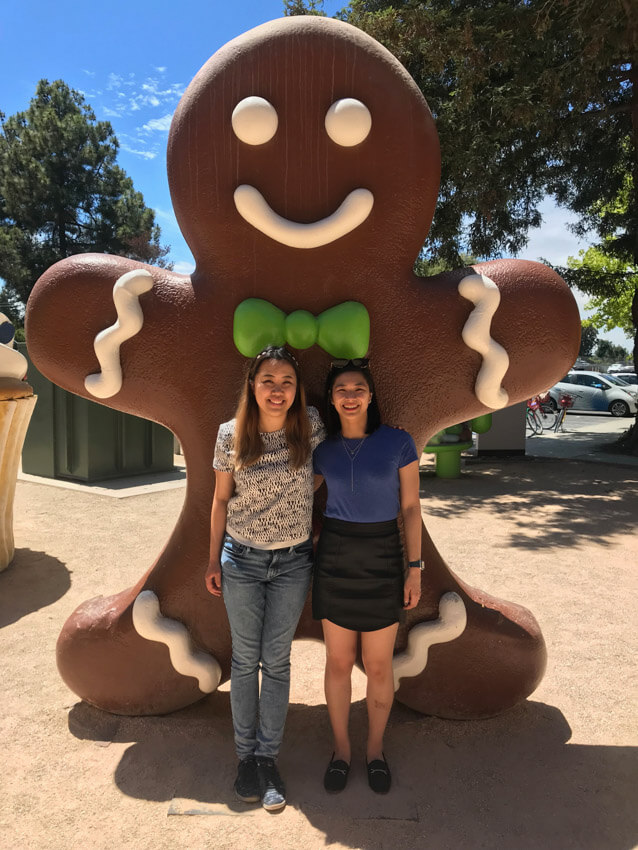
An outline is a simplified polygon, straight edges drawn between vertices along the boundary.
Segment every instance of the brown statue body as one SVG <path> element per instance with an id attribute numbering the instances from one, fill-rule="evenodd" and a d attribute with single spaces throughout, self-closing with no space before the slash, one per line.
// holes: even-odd
<path id="1" fill-rule="evenodd" d="M 198 265 L 191 278 L 149 266 L 154 288 L 139 297 L 145 324 L 121 349 L 123 385 L 105 404 L 167 425 L 182 442 L 188 475 L 185 505 L 170 540 L 138 584 L 113 597 L 88 600 L 67 620 L 58 642 L 58 668 L 71 689 L 89 703 L 120 714 L 166 713 L 202 698 L 197 679 L 174 669 L 166 645 L 140 636 L 133 623 L 132 607 L 141 590 L 155 593 L 163 616 L 185 624 L 196 649 L 216 657 L 225 680 L 230 675 L 230 635 L 223 601 L 209 596 L 204 585 L 209 539 L 209 519 L 214 483 L 212 463 L 218 425 L 232 416 L 245 362 L 232 343 L 232 317 L 237 304 L 249 297 L 266 298 L 287 313 L 304 308 L 315 314 L 346 300 L 362 301 L 371 316 L 370 352 L 385 419 L 410 431 L 419 447 L 442 428 L 490 411 L 474 393 L 482 356 L 465 344 L 460 335 L 473 307 L 456 289 L 468 268 L 420 280 L 411 269 L 431 223 L 438 190 L 440 158 L 434 122 L 419 90 L 398 62 L 374 40 L 346 24 L 324 18 L 304 17 L 278 20 L 252 30 L 221 49 L 197 74 L 178 106 L 169 137 L 168 171 L 175 212 Z M 530 695 L 542 677 L 547 657 L 536 619 L 527 610 L 468 587 L 449 570 L 424 528 L 422 556 L 426 562 L 421 600 L 400 629 L 396 651 L 404 650 L 409 630 L 420 621 L 437 619 L 440 597 L 451 590 L 463 598 L 468 624 L 459 638 L 432 647 L 424 672 L 402 680 L 396 698 L 420 712 L 455 718 L 476 718 L 496 714 Z M 579 346 L 580 321 L 574 300 L 562 280 L 541 264 L 503 259 L 473 267 L 496 283 L 502 297 L 489 331 L 510 357 L 502 384 L 512 405 L 555 383 L 573 363 Z M 116 319 L 112 290 L 117 279 L 141 265 L 115 256 L 81 255 L 55 264 L 36 284 L 27 309 L 27 336 L 32 360 L 54 383 L 90 399 L 83 380 L 98 371 L 93 338 Z M 238 214 L 233 198 L 237 185 L 255 186 L 278 215 L 292 222 L 313 223 L 332 215 L 349 193 L 361 187 L 373 193 L 374 205 L 365 221 L 346 234 L 316 248 L 288 247 L 255 227 Z M 360 144 L 343 148 L 327 136 L 323 120 L 332 103 L 354 97 L 366 105 L 373 119 L 368 137 Z M 277 110 L 278 126 L 273 138 L 260 145 L 246 144 L 234 135 L 230 118 L 237 103 L 250 96 L 265 98 Z M 316 346 L 299 353 L 311 401 L 318 402 L 330 356 Z M 322 637 L 307 605 L 297 630 L 297 638 Z"/>

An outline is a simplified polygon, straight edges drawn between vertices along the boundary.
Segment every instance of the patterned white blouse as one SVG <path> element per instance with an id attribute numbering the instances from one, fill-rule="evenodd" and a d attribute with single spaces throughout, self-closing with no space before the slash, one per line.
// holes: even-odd
<path id="1" fill-rule="evenodd" d="M 213 465 L 215 469 L 233 474 L 236 489 L 228 504 L 226 531 L 239 542 L 260 549 L 272 549 L 297 545 L 310 537 L 313 495 L 312 451 L 325 437 L 325 430 L 316 407 L 307 407 L 311 428 L 311 453 L 306 463 L 297 470 L 290 467 L 289 450 L 284 429 L 260 434 L 264 448 L 263 454 L 255 464 L 240 470 L 234 469 L 234 444 L 235 418 L 219 426 Z"/>

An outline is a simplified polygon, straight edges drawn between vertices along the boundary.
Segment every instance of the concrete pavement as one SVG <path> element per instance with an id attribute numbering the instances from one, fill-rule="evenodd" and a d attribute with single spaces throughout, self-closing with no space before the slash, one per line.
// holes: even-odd
<path id="1" fill-rule="evenodd" d="M 526 438 L 526 455 L 538 458 L 558 458 L 625 465 L 638 466 L 638 457 L 625 454 L 618 451 L 615 445 L 620 437 L 635 422 L 633 417 L 617 417 L 594 414 L 567 414 L 563 430 L 556 433 L 552 431 Z"/>

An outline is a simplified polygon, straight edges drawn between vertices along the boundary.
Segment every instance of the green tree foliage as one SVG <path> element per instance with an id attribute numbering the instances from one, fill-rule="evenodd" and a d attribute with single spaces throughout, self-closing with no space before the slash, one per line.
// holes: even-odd
<path id="1" fill-rule="evenodd" d="M 437 122 L 443 157 L 441 197 L 427 248 L 433 253 L 451 259 L 464 248 L 483 258 L 505 251 L 515 253 L 524 245 L 528 228 L 540 224 L 538 203 L 547 191 L 581 217 L 581 228 L 612 232 L 626 249 L 636 236 L 636 204 L 632 186 L 631 208 L 626 216 L 602 222 L 596 208 L 613 201 L 637 165 L 632 110 L 638 109 L 634 91 L 632 61 L 638 47 L 638 7 L 624 0 L 525 0 L 430 0 L 421 3 L 414 0 L 354 0 L 341 16 L 383 42 L 404 64 L 423 91 Z"/>
<path id="2" fill-rule="evenodd" d="M 632 316 L 632 306 L 638 278 L 638 269 L 618 258 L 610 255 L 599 247 L 593 246 L 586 250 L 580 250 L 577 258 L 568 257 L 568 268 L 586 294 L 592 294 L 585 306 L 594 313 L 588 319 L 586 323 L 599 330 L 610 331 L 620 327 L 629 339 L 633 339 L 635 332 Z"/>
<path id="3" fill-rule="evenodd" d="M 592 297 L 586 307 L 595 311 L 590 320 L 596 327 L 607 330 L 619 327 L 633 340 L 633 362 L 638 365 L 638 258 L 624 247 L 626 243 L 612 235 L 603 236 L 601 243 L 579 253 L 578 258 L 568 257 L 568 267 L 556 269 L 569 283 Z M 611 203 L 600 207 L 600 217 L 603 222 L 626 215 L 631 199 L 630 187 L 632 182 L 632 177 L 628 174 L 619 196 Z"/>
<path id="4" fill-rule="evenodd" d="M 581 343 L 578 356 L 583 357 L 591 356 L 598 339 L 598 334 L 596 328 L 592 325 L 583 323 L 581 333 Z"/>
<path id="5" fill-rule="evenodd" d="M 323 9 L 323 0 L 284 0 L 284 16 L 305 15 L 325 16 Z"/>
<path id="6" fill-rule="evenodd" d="M 453 263 L 447 262 L 440 258 L 435 259 L 428 257 L 423 251 L 415 262 L 413 269 L 416 275 L 422 277 L 427 277 L 436 275 L 454 268 L 458 268 L 459 263 Z M 471 255 L 463 253 L 460 257 L 460 265 L 464 267 L 469 267 L 477 262 L 477 258 Z"/>
<path id="7" fill-rule="evenodd" d="M 431 257 L 453 262 L 464 249 L 480 257 L 515 253 L 525 244 L 529 227 L 540 225 L 539 202 L 547 193 L 578 216 L 575 232 L 597 234 L 607 254 L 636 269 L 638 259 L 638 3 L 625 0 L 387 0 L 353 0 L 340 17 L 368 32 L 389 48 L 406 67 L 423 92 L 437 122 L 443 160 L 440 200 L 425 250 Z M 628 280 L 582 269 L 563 270 L 568 282 L 595 298 L 620 297 L 626 290 Z M 634 339 L 634 361 L 638 363 L 638 290 L 634 284 L 631 311 Z M 638 447 L 638 425 L 632 438 Z"/>
<path id="8" fill-rule="evenodd" d="M 612 343 L 607 340 L 599 340 L 596 352 L 596 357 L 602 360 L 611 360 L 623 362 L 627 359 L 629 355 L 626 349 L 623 347 Z"/>
<path id="9" fill-rule="evenodd" d="M 56 261 L 74 254 L 94 251 L 117 254 L 164 267 L 171 267 L 166 260 L 169 248 L 160 245 L 160 227 L 155 224 L 153 211 L 145 206 L 142 194 L 134 190 L 132 181 L 116 163 L 118 143 L 108 122 L 98 121 L 80 93 L 71 89 L 62 81 L 41 80 L 27 110 L 7 118 L 0 114 L 0 275 L 6 281 L 2 299 L 14 316 L 19 315 L 37 278 Z"/>

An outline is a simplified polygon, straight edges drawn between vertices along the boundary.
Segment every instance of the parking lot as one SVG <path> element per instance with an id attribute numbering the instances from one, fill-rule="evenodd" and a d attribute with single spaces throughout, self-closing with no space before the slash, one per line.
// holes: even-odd
<path id="1" fill-rule="evenodd" d="M 608 463 L 638 465 L 638 459 L 622 454 L 615 450 L 615 444 L 624 432 L 628 430 L 634 421 L 634 417 L 615 417 L 608 413 L 568 413 L 565 422 L 565 430 L 557 433 L 546 431 L 540 434 L 526 438 L 526 454 L 534 457 L 565 458 L 588 460 L 603 460 Z"/>

